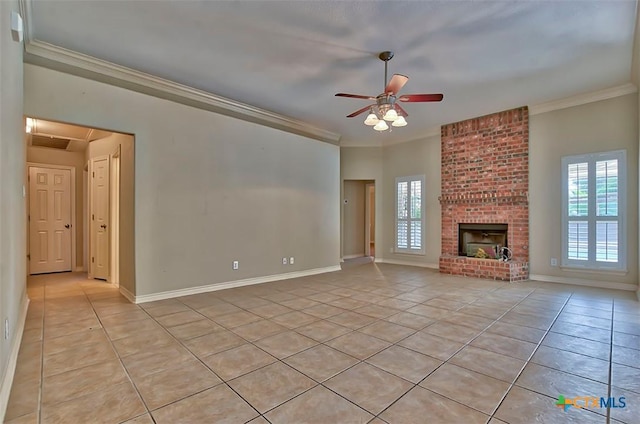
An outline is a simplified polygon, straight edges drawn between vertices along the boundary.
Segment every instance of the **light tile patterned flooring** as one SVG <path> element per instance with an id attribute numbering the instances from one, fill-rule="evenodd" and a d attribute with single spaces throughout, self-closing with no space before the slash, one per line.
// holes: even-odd
<path id="1" fill-rule="evenodd" d="M 640 423 L 640 306 L 632 293 L 530 282 L 509 284 L 441 275 L 428 269 L 357 263 L 340 272 L 190 296 L 139 305 L 128 303 L 113 287 L 76 273 L 31 277 L 27 290 L 31 301 L 6 419 L 10 423 L 367 423 L 577 423 Z M 561 409 L 553 404 L 560 393 L 566 396 L 626 397 L 626 408 Z"/>

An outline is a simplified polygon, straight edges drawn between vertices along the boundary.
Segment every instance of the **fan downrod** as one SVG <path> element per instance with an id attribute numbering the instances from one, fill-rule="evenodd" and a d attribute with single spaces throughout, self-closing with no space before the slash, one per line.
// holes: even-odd
<path id="1" fill-rule="evenodd" d="M 385 62 L 387 62 L 393 58 L 394 57 L 394 53 L 390 51 L 384 51 L 379 54 L 379 59 Z"/>

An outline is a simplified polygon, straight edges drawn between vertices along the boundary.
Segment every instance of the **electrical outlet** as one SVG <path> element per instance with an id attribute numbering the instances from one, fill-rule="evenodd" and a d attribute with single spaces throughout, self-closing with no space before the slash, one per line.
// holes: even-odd
<path id="1" fill-rule="evenodd" d="M 551 258 L 550 262 L 551 266 L 554 266 L 552 267 L 558 266 L 558 263 L 557 258 Z"/>
<path id="2" fill-rule="evenodd" d="M 6 341 L 9 337 L 9 323 L 8 319 L 5 319 L 4 332 L 4 338 Z"/>
<path id="3" fill-rule="evenodd" d="M 287 265 L 288 261 L 286 257 L 283 257 L 282 260 L 282 265 Z"/>
<path id="4" fill-rule="evenodd" d="M 294 257 L 290 257 L 289 260 L 289 264 L 292 265 L 294 264 Z"/>
<path id="5" fill-rule="evenodd" d="M 239 268 L 239 261 L 235 260 L 236 261 L 233 261 L 232 265 L 232 269 L 234 270 L 238 270 Z"/>

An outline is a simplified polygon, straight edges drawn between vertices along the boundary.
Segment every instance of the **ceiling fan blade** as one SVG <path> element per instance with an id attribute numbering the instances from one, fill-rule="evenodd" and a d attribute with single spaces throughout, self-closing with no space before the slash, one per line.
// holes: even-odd
<path id="1" fill-rule="evenodd" d="M 362 108 L 346 116 L 349 118 L 352 118 L 357 116 L 367 111 L 373 106 L 376 106 L 374 105 L 369 105 L 367 106 Z"/>
<path id="2" fill-rule="evenodd" d="M 362 99 L 373 100 L 376 98 L 372 96 L 369 96 L 361 95 L 342 93 L 338 93 L 334 96 L 341 97 L 353 98 Z"/>
<path id="3" fill-rule="evenodd" d="M 398 100 L 405 102 L 438 102 L 443 100 L 443 94 L 407 94 L 399 97 Z"/>
<path id="4" fill-rule="evenodd" d="M 390 93 L 396 95 L 401 88 L 405 85 L 409 78 L 406 76 L 399 74 L 394 74 L 385 89 L 385 93 Z"/>
<path id="5" fill-rule="evenodd" d="M 408 114 L 405 109 L 401 107 L 400 104 L 396 103 L 395 102 L 394 107 L 399 116 L 407 117 L 408 115 Z"/>

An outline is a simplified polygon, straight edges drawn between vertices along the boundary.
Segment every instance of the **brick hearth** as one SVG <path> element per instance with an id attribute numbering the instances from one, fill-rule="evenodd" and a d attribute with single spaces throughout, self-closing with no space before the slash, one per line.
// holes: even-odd
<path id="1" fill-rule="evenodd" d="M 441 127 L 442 159 L 441 169 L 442 175 L 441 201 L 442 219 L 442 252 L 439 262 L 440 272 L 452 274 L 507 281 L 520 281 L 528 279 L 529 243 L 528 180 L 529 175 L 528 154 L 528 140 L 529 124 L 527 106 L 447 125 Z M 497 260 L 470 258 L 458 256 L 458 223 L 499 223 L 508 225 L 507 243 L 513 254 L 511 262 L 502 262 Z"/>

